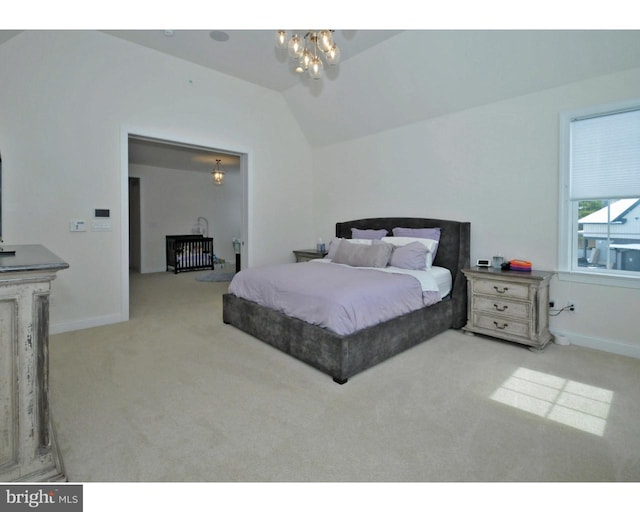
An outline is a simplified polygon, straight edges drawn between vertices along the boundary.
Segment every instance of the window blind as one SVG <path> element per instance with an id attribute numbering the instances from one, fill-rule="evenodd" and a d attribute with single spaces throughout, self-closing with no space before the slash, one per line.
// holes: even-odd
<path id="1" fill-rule="evenodd" d="M 570 156 L 571 160 L 570 183 L 570 196 L 571 200 L 584 199 L 613 199 L 627 197 L 640 197 L 640 109 L 573 120 L 570 127 Z"/>

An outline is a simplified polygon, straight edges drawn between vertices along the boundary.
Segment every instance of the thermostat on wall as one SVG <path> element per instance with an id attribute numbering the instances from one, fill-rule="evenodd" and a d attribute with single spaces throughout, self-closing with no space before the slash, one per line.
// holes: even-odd
<path id="1" fill-rule="evenodd" d="M 486 259 L 478 259 L 476 265 L 479 267 L 490 267 L 491 265 L 490 260 Z"/>

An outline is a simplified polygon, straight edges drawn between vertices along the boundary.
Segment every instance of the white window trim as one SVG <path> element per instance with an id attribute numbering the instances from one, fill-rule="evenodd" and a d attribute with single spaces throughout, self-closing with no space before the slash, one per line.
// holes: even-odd
<path id="1" fill-rule="evenodd" d="M 640 276 L 622 275 L 613 270 L 604 269 L 583 271 L 572 268 L 572 254 L 576 254 L 577 247 L 570 247 L 570 244 L 576 245 L 577 241 L 573 234 L 573 220 L 578 215 L 569 199 L 570 189 L 570 126 L 571 120 L 576 118 L 635 108 L 640 108 L 640 99 L 635 99 L 609 104 L 601 105 L 560 112 L 559 141 L 559 160 L 558 249 L 558 280 L 590 284 L 640 289 Z"/>

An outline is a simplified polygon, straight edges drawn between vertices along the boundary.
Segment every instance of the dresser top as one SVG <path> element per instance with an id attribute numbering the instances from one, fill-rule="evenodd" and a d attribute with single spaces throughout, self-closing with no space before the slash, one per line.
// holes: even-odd
<path id="1" fill-rule="evenodd" d="M 495 269 L 491 267 L 487 268 L 483 267 L 473 267 L 461 270 L 466 274 L 485 275 L 488 277 L 518 278 L 538 280 L 550 279 L 555 273 L 551 271 L 536 270 L 526 271 L 504 270 Z"/>
<path id="2" fill-rule="evenodd" d="M 0 273 L 32 271 L 52 270 L 56 271 L 68 268 L 70 265 L 41 245 L 2 245 L 3 251 L 15 251 L 15 254 L 0 254 Z"/>

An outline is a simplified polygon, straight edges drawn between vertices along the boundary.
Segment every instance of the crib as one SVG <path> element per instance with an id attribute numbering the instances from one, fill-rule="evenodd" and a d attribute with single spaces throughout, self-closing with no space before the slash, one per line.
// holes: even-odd
<path id="1" fill-rule="evenodd" d="M 214 269 L 213 238 L 208 238 L 198 233 L 198 235 L 166 235 L 166 271 L 172 270 L 176 274 L 180 272 Z"/>

